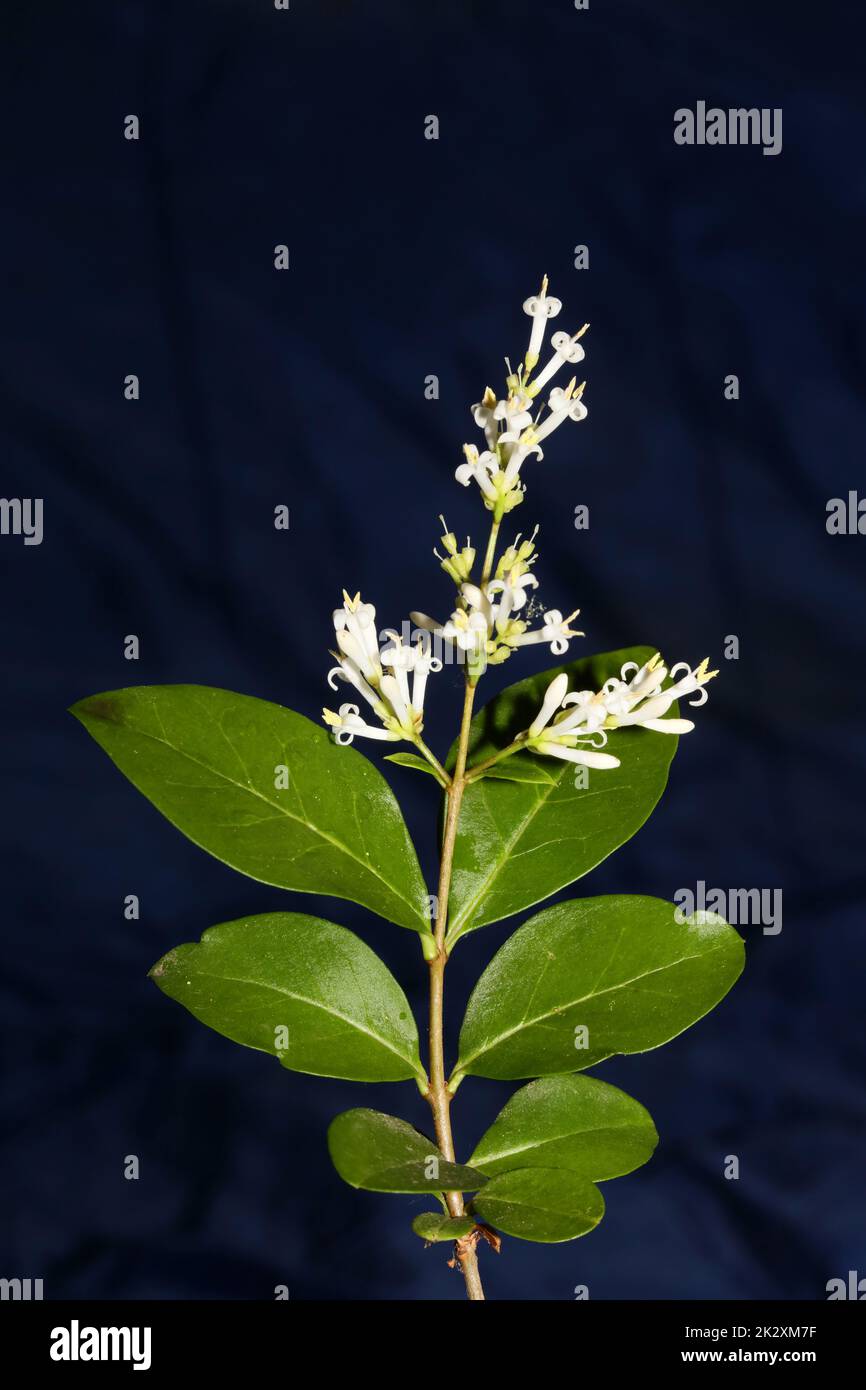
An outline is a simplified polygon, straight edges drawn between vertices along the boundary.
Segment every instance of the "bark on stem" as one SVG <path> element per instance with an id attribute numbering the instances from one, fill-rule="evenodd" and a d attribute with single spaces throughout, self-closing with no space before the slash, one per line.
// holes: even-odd
<path id="1" fill-rule="evenodd" d="M 430 978 L 429 1050 L 430 1058 L 428 1100 L 432 1110 L 438 1147 L 448 1160 L 454 1162 L 455 1156 L 450 1119 L 451 1096 L 447 1089 L 444 1059 L 443 1023 L 444 972 L 447 959 L 444 944 L 454 848 L 464 788 L 468 743 L 476 686 L 467 680 L 455 768 L 447 795 L 447 806 L 442 848 L 434 939 L 438 954 L 429 962 Z M 470 1300 L 484 1300 L 475 1249 L 458 1249 L 457 1255 Z M 450 1214 L 455 1217 L 465 1214 L 462 1192 L 448 1192 L 445 1197 Z"/>

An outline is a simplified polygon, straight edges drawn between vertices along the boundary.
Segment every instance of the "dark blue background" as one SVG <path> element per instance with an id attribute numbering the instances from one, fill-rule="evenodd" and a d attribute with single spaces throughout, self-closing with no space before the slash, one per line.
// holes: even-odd
<path id="1" fill-rule="evenodd" d="M 198 681 L 277 700 L 316 718 L 324 699 L 331 611 L 343 586 L 362 589 L 388 623 L 415 607 L 445 613 L 450 589 L 431 557 L 441 509 L 454 529 L 481 534 L 480 506 L 452 480 L 462 440 L 475 437 L 466 407 L 527 341 L 521 302 L 548 271 L 567 327 L 587 320 L 587 424 L 563 429 L 531 476 L 520 525 L 541 521 L 541 577 L 548 606 L 581 606 L 586 651 L 654 641 L 673 659 L 721 658 L 725 635 L 740 636 L 740 661 L 726 661 L 652 822 L 580 889 L 662 894 L 693 884 L 784 889 L 784 931 L 774 938 L 748 927 L 745 977 L 711 1017 L 665 1049 L 598 1068 L 649 1106 L 663 1138 L 650 1166 L 605 1188 L 609 1214 L 590 1239 L 552 1248 L 507 1241 L 502 1258 L 481 1257 L 492 1297 L 566 1299 L 584 1282 L 594 1298 L 823 1298 L 826 1280 L 866 1266 L 863 996 L 864 538 L 826 534 L 826 500 L 863 486 L 863 45 L 844 4 L 615 0 L 476 3 L 246 3 L 43 3 L 3 10 L 2 495 L 45 497 L 44 544 L 2 537 L 4 695 L 3 996 L 6 1144 L 1 1275 L 44 1278 L 46 1297 L 269 1297 L 279 1282 L 300 1298 L 461 1297 L 461 1282 L 408 1229 L 425 1200 L 353 1193 L 330 1170 L 323 1134 L 332 1115 L 358 1102 L 429 1121 L 414 1087 L 363 1087 L 294 1075 L 202 1028 L 145 979 L 156 957 L 221 919 L 283 907 L 315 909 L 363 934 L 405 983 L 420 1017 L 424 972 L 414 936 L 341 902 L 292 897 L 241 878 L 187 843 L 128 785 L 65 710 L 77 697 L 129 684 Z M 784 152 L 674 145 L 673 111 L 697 102 L 784 108 Z M 447 972 L 451 1037 L 474 979 L 509 930 L 500 923 L 464 941 Z M 470 1079 L 454 1105 L 458 1148 L 464 1156 L 513 1088 Z M 388 772 L 430 870 L 435 788 L 396 767 Z M 432 684 L 431 740 L 447 743 L 459 694 L 455 675 Z M 543 652 L 491 677 L 491 687 L 552 662 Z M 291 531 L 273 530 L 273 506 L 291 506 Z M 123 660 L 125 634 L 141 636 L 140 662 Z M 141 896 L 141 922 L 122 917 L 127 893 Z M 140 375 L 141 401 L 124 401 L 123 378 Z M 722 398 L 726 374 L 740 375 L 740 402 Z M 292 269 L 273 270 L 273 245 L 285 242 Z M 590 270 L 572 268 L 575 244 L 590 245 Z M 740 1156 L 741 1180 L 723 1180 L 725 1155 Z M 576 504 L 590 506 L 590 531 L 572 529 Z M 122 138 L 128 112 L 142 120 L 137 144 Z M 141 1180 L 123 1180 L 128 1153 L 140 1155 Z M 441 399 L 423 399 L 426 374 L 439 374 Z M 442 122 L 439 142 L 422 138 L 428 113 Z"/>

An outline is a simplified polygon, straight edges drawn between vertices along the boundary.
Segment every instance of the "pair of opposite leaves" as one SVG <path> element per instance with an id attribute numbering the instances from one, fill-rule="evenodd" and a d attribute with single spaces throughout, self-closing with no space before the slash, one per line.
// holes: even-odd
<path id="1" fill-rule="evenodd" d="M 482 975 L 470 999 L 461 1033 L 456 1077 L 471 1074 L 502 1079 L 542 1078 L 516 1092 L 465 1165 L 450 1164 L 428 1139 L 402 1120 L 371 1110 L 351 1110 L 335 1118 L 329 1132 L 329 1151 L 339 1174 L 353 1186 L 383 1192 L 475 1191 L 472 1213 L 514 1236 L 537 1241 L 569 1240 L 594 1228 L 605 1211 L 596 1183 L 631 1171 L 649 1158 L 658 1139 L 650 1115 L 623 1091 L 575 1073 L 615 1053 L 641 1052 L 667 1041 L 709 1011 L 728 990 L 742 969 L 742 941 L 723 920 L 708 913 L 698 921 L 678 921 L 673 906 L 650 897 L 612 896 L 561 904 L 540 912 L 511 936 Z M 406 996 L 382 962 L 357 936 L 331 923 L 298 914 L 267 914 L 211 928 L 197 945 L 181 946 L 164 957 L 151 972 L 158 985 L 208 1026 L 240 1043 L 272 1053 L 291 1069 L 358 1080 L 424 1079 L 416 1027 Z M 412 1224 L 425 1240 L 453 1240 L 465 1233 L 466 1222 L 424 1212 Z"/>
<path id="2" fill-rule="evenodd" d="M 385 780 L 363 755 L 334 745 L 325 730 L 291 711 L 251 698 L 198 686 L 138 688 L 91 697 L 73 711 L 133 783 L 190 839 L 235 868 L 269 884 L 352 898 L 405 926 L 427 933 L 426 890 L 398 804 Z M 720 922 L 675 924 L 670 905 L 627 899 L 566 904 L 529 921 L 487 969 L 474 994 L 461 1036 L 459 1071 L 499 1077 L 522 1077 L 574 1070 L 573 1026 L 592 1023 L 592 1048 L 579 1059 L 585 1067 L 617 1051 L 638 1051 L 667 1040 L 713 1007 L 743 950 L 738 936 Z M 677 739 L 629 729 L 610 735 L 622 765 L 579 787 L 571 765 L 519 755 L 501 768 L 512 780 L 486 779 L 467 787 L 454 859 L 450 938 L 534 903 L 585 873 L 633 833 L 661 796 Z M 377 957 L 347 931 L 300 917 L 300 929 L 271 941 L 263 918 L 261 933 L 226 925 L 208 932 L 200 946 L 182 946 L 156 968 L 154 977 L 167 992 L 180 977 L 166 962 L 183 962 L 182 978 L 218 968 L 235 973 L 227 984 L 235 996 L 210 1008 L 207 1022 L 254 1046 L 266 1046 L 262 1023 L 255 1032 L 253 995 L 271 992 L 280 1010 L 287 990 L 297 995 L 284 1061 L 297 1069 L 364 1080 L 422 1076 L 414 1022 L 403 992 Z M 472 726 L 471 754 L 479 760 L 531 722 L 554 671 L 512 685 L 479 712 Z M 635 648 L 571 663 L 567 668 L 573 688 L 598 687 L 627 660 L 644 662 L 652 649 Z M 525 987 L 543 965 L 537 1008 L 522 1016 Z M 614 977 L 602 979 L 606 951 L 615 941 Z M 191 983 L 184 1001 L 196 1013 L 197 988 Z M 659 1008 L 661 978 L 671 997 Z M 554 937 L 563 939 L 552 969 Z"/>
<path id="3" fill-rule="evenodd" d="M 368 1110 L 352 1110 L 335 1118 L 327 1139 L 334 1165 L 349 1184 L 375 1191 L 437 1193 L 443 1188 L 475 1194 L 466 1217 L 453 1218 L 446 1212 L 421 1212 L 412 1223 L 415 1232 L 429 1242 L 455 1240 L 472 1231 L 476 1216 L 515 1237 L 548 1243 L 570 1240 L 587 1233 L 602 1219 L 605 1205 L 596 1183 L 633 1171 L 650 1157 L 659 1138 L 649 1114 L 639 1103 L 608 1084 L 585 1076 L 555 1076 L 530 1083 L 514 1094 L 464 1165 L 451 1164 L 430 1148 L 430 1142 L 403 1121 Z"/>
<path id="4" fill-rule="evenodd" d="M 337 748 L 325 729 L 294 712 L 265 701 L 203 686 L 156 686 L 110 692 L 81 701 L 72 711 L 128 778 L 192 841 L 242 873 L 277 887 L 349 899 L 402 926 L 427 934 L 431 930 L 426 886 L 395 796 L 375 766 L 354 748 Z M 584 875 L 632 835 L 647 818 L 662 793 L 677 740 L 637 729 L 612 733 L 609 748 L 622 759 L 621 766 L 593 779 L 591 788 L 577 785 L 573 765 L 520 753 L 466 789 L 454 861 L 449 913 L 449 939 L 529 907 Z M 653 653 L 650 648 L 633 648 L 571 663 L 510 686 L 477 714 L 472 726 L 470 757 L 478 762 L 532 723 L 552 676 L 566 670 L 575 689 L 597 688 L 628 659 L 641 663 Z M 392 760 L 411 763 L 415 755 L 397 753 Z"/>

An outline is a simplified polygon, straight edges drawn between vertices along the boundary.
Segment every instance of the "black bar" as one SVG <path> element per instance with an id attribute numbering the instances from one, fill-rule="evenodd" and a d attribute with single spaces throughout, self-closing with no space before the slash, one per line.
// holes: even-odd
<path id="1" fill-rule="evenodd" d="M 134 1360 L 141 1362 L 141 1372 L 155 1378 L 182 1373 L 257 1376 L 281 1367 L 294 1380 L 305 1362 L 316 1384 L 315 1362 L 330 1375 L 341 1364 L 387 1376 L 392 1356 L 408 1370 L 406 1339 L 423 1349 L 433 1326 L 449 1330 L 447 1362 L 469 1374 L 476 1355 L 487 1382 L 499 1356 L 507 1370 L 535 1348 L 537 1381 L 548 1358 L 566 1350 L 575 1376 L 593 1363 L 616 1375 L 629 1370 L 665 1374 L 670 1368 L 762 1366 L 768 1369 L 797 1365 L 828 1372 L 855 1364 L 866 1323 L 852 1302 L 720 1302 L 584 1301 L 548 1303 L 493 1303 L 475 1311 L 470 1304 L 383 1303 L 100 1301 L 0 1302 L 0 1328 L 4 1362 L 57 1377 L 133 1374 Z M 85 1359 L 94 1348 L 107 1359 Z M 426 1378 L 424 1355 L 416 1367 Z M 127 1360 L 110 1359 L 115 1350 Z"/>

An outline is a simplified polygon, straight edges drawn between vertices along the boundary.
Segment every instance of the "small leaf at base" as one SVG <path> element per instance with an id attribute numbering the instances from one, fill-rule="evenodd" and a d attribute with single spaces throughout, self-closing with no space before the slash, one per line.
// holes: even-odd
<path id="1" fill-rule="evenodd" d="M 372 1191 L 402 1193 L 451 1191 L 474 1191 L 484 1184 L 483 1176 L 468 1167 L 451 1163 L 444 1157 L 434 1143 L 405 1121 L 372 1109 L 356 1108 L 338 1115 L 328 1129 L 328 1147 L 333 1164 L 340 1176 L 351 1186 Z"/>
<path id="2" fill-rule="evenodd" d="M 416 1216 L 412 1223 L 412 1229 L 417 1235 L 429 1243 L 455 1241 L 468 1235 L 475 1229 L 476 1223 L 469 1217 L 452 1218 L 441 1213 L 425 1212 Z"/>
<path id="3" fill-rule="evenodd" d="M 517 1238 L 543 1243 L 558 1243 L 574 1239 L 591 1231 L 601 1221 L 605 1208 L 603 1197 L 593 1183 L 565 1170 L 537 1168 L 510 1171 L 490 1180 L 472 1201 L 472 1209 L 500 1231 Z"/>
<path id="4" fill-rule="evenodd" d="M 399 752 L 394 754 L 386 755 L 383 760 L 400 766 L 404 766 L 436 776 L 433 766 L 425 759 L 419 755 L 407 752 Z"/>

